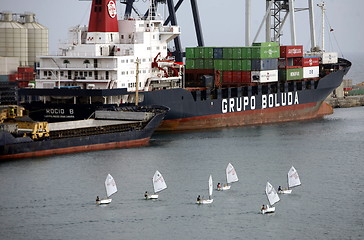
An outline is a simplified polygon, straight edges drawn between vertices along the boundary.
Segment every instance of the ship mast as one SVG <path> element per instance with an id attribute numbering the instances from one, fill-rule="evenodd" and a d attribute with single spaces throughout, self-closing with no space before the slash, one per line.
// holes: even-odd
<path id="1" fill-rule="evenodd" d="M 325 34 L 324 30 L 325 24 L 324 26 L 325 22 L 324 19 L 325 9 L 326 11 L 325 7 L 325 3 L 324 1 L 318 4 L 316 5 L 321 8 L 322 14 L 321 18 L 322 26 L 322 52 L 326 51 L 325 50 L 325 46 L 324 35 Z"/>

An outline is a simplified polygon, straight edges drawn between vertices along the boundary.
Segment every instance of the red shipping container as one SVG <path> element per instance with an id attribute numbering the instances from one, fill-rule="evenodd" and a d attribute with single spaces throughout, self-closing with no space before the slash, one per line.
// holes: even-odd
<path id="1" fill-rule="evenodd" d="M 241 71 L 233 71 L 232 74 L 232 82 L 236 83 L 240 83 L 242 79 L 241 80 L 242 76 Z"/>
<path id="2" fill-rule="evenodd" d="M 18 80 L 19 79 L 18 74 L 10 74 L 9 76 L 9 80 L 10 82 L 14 82 Z"/>
<path id="3" fill-rule="evenodd" d="M 303 46 L 301 45 L 298 45 L 294 46 L 280 46 L 280 57 L 282 58 L 299 57 L 303 57 Z"/>
<path id="4" fill-rule="evenodd" d="M 243 71 L 241 72 L 242 78 L 242 83 L 251 83 L 251 71 Z"/>
<path id="5" fill-rule="evenodd" d="M 302 67 L 303 62 L 302 58 L 303 59 L 302 57 L 297 57 L 293 58 L 293 66 Z"/>
<path id="6" fill-rule="evenodd" d="M 233 79 L 233 71 L 223 71 L 222 78 L 222 82 L 225 83 L 232 83 Z"/>
<path id="7" fill-rule="evenodd" d="M 34 69 L 31 67 L 18 67 L 18 73 L 30 72 L 34 72 Z"/>
<path id="8" fill-rule="evenodd" d="M 319 66 L 319 58 L 317 57 L 306 57 L 308 58 L 303 58 L 303 67 Z"/>

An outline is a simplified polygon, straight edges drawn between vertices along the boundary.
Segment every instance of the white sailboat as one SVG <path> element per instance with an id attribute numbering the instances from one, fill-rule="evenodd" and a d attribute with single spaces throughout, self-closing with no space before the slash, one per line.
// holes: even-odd
<path id="1" fill-rule="evenodd" d="M 145 198 L 148 199 L 158 199 L 158 195 L 157 193 L 167 188 L 166 182 L 165 181 L 161 173 L 157 170 L 154 175 L 152 181 L 154 190 L 154 194 L 148 194 L 146 191 L 145 196 Z"/>
<path id="2" fill-rule="evenodd" d="M 199 195 L 196 202 L 198 204 L 209 204 L 213 202 L 212 195 L 213 189 L 213 185 L 212 176 L 210 175 L 208 183 L 209 194 L 209 198 L 207 199 L 201 199 Z"/>
<path id="3" fill-rule="evenodd" d="M 282 188 L 279 186 L 278 191 L 279 194 L 291 194 L 292 190 L 291 188 L 301 185 L 301 182 L 298 174 L 295 168 L 292 166 L 288 172 L 287 174 L 288 188 L 284 189 L 280 189 Z"/>
<path id="4" fill-rule="evenodd" d="M 112 199 L 109 197 L 113 194 L 117 192 L 117 189 L 115 181 L 111 175 L 109 174 L 108 174 L 105 181 L 105 186 L 107 198 L 105 199 L 101 199 L 101 201 L 97 195 L 96 204 L 102 205 L 100 204 L 107 204 L 111 203 Z"/>
<path id="5" fill-rule="evenodd" d="M 237 182 L 239 180 L 237 175 L 235 169 L 231 163 L 229 163 L 226 168 L 226 174 L 227 184 L 223 185 L 225 186 L 220 186 L 220 184 L 218 184 L 217 190 L 221 191 L 225 190 L 229 190 L 231 187 L 230 183 Z"/>
<path id="6" fill-rule="evenodd" d="M 279 201 L 280 201 L 280 199 L 276 191 L 272 185 L 271 185 L 268 181 L 266 185 L 266 191 L 265 189 L 266 195 L 271 206 L 270 207 L 267 203 L 267 206 L 263 206 L 261 210 L 262 214 L 274 213 L 275 212 L 275 208 L 273 205 Z"/>

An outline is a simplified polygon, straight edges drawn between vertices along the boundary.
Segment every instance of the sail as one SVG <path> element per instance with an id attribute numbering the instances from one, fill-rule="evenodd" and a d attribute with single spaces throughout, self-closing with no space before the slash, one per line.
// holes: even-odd
<path id="1" fill-rule="evenodd" d="M 300 179 L 298 174 L 295 168 L 292 166 L 287 175 L 288 179 L 288 184 L 289 188 L 295 187 L 301 185 Z"/>
<path id="2" fill-rule="evenodd" d="M 212 177 L 210 174 L 209 181 L 209 196 L 213 195 L 212 194 L 213 188 L 213 184 Z"/>
<path id="3" fill-rule="evenodd" d="M 281 200 L 280 199 L 276 191 L 272 185 L 268 182 L 267 181 L 266 188 L 266 194 L 270 204 L 273 205 L 277 202 Z"/>
<path id="4" fill-rule="evenodd" d="M 167 188 L 167 186 L 163 177 L 161 173 L 157 170 L 154 175 L 153 178 L 153 182 L 154 192 L 156 193 L 161 191 Z"/>
<path id="5" fill-rule="evenodd" d="M 230 163 L 229 163 L 226 169 L 226 174 L 227 182 L 228 184 L 233 182 L 237 182 L 238 180 L 238 178 L 235 170 L 232 164 Z"/>
<path id="6" fill-rule="evenodd" d="M 117 192 L 117 189 L 116 184 L 113 178 L 110 174 L 108 174 L 106 179 L 105 181 L 105 185 L 107 196 L 108 197 L 109 197 L 113 194 Z"/>

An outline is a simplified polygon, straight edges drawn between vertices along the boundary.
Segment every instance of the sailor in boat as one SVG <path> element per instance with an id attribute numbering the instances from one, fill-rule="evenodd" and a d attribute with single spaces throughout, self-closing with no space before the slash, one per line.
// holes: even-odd
<path id="1" fill-rule="evenodd" d="M 219 182 L 217 185 L 217 190 L 220 190 L 221 188 L 221 184 Z"/>
<path id="2" fill-rule="evenodd" d="M 198 194 L 197 201 L 198 202 L 202 201 L 201 200 L 200 194 L 199 196 Z"/>
<path id="3" fill-rule="evenodd" d="M 278 188 L 278 192 L 282 191 L 282 189 L 280 185 Z"/>
<path id="4" fill-rule="evenodd" d="M 144 196 L 147 200 L 148 196 L 148 192 L 146 190 Z"/>
<path id="5" fill-rule="evenodd" d="M 99 196 L 97 196 L 96 199 L 96 203 L 100 201 Z"/>
<path id="6" fill-rule="evenodd" d="M 267 209 L 265 205 L 263 204 L 261 208 L 261 212 L 262 211 Z"/>

